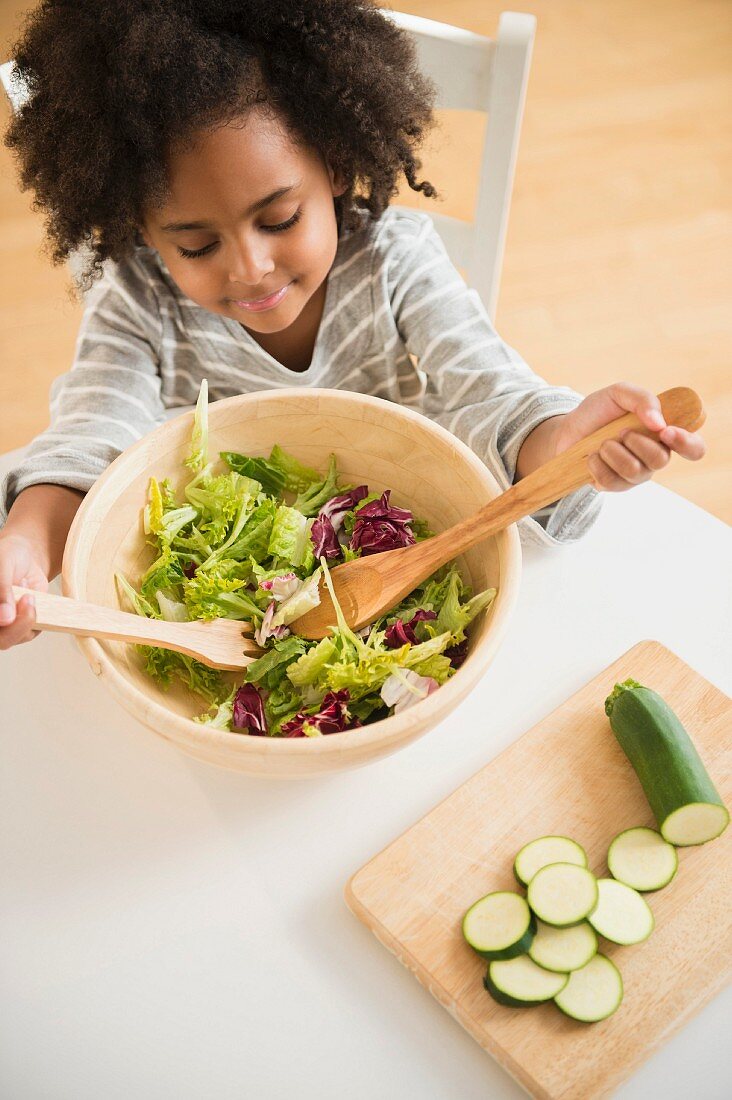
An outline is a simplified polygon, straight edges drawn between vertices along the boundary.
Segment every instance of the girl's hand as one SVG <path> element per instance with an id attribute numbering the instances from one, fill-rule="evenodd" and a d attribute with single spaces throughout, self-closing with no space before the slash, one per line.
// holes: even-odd
<path id="1" fill-rule="evenodd" d="M 32 640 L 38 634 L 33 629 L 35 621 L 35 608 L 32 596 L 25 596 L 16 604 L 12 591 L 13 584 L 43 592 L 47 591 L 49 582 L 36 556 L 33 544 L 22 535 L 10 533 L 0 533 L 0 650 L 8 649 L 17 644 Z"/>
<path id="2" fill-rule="evenodd" d="M 561 454 L 574 444 L 609 422 L 628 412 L 635 413 L 643 425 L 658 434 L 656 438 L 650 438 L 636 431 L 627 431 L 620 439 L 603 443 L 598 452 L 588 457 L 588 465 L 596 488 L 607 491 L 624 491 L 651 478 L 654 473 L 667 465 L 672 451 L 694 462 L 705 455 L 705 444 L 699 433 L 691 433 L 681 428 L 665 426 L 657 396 L 651 392 L 628 383 L 618 383 L 592 393 L 572 412 L 556 418 L 555 455 Z"/>

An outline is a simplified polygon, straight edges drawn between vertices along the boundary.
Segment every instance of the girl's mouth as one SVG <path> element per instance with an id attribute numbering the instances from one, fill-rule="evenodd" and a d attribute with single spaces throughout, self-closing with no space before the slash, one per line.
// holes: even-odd
<path id="1" fill-rule="evenodd" d="M 247 300 L 230 299 L 231 303 L 238 308 L 250 312 L 258 312 L 271 309 L 279 305 L 286 295 L 292 283 L 290 282 L 277 291 L 263 297 Z"/>

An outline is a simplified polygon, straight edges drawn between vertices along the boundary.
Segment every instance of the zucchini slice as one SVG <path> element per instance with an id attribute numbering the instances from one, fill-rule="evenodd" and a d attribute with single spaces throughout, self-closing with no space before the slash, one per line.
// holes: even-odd
<path id="1" fill-rule="evenodd" d="M 610 873 L 615 879 L 639 891 L 652 891 L 664 888 L 674 877 L 678 868 L 678 856 L 675 848 L 661 837 L 657 831 L 644 827 L 635 827 L 621 832 L 610 844 L 607 860 Z"/>
<path id="2" fill-rule="evenodd" d="M 540 966 L 551 971 L 565 973 L 577 970 L 586 965 L 598 950 L 597 936 L 592 926 L 586 921 L 572 927 L 558 928 L 539 921 L 536 935 L 528 951 L 529 957 Z"/>
<path id="3" fill-rule="evenodd" d="M 514 864 L 514 875 L 522 885 L 527 886 L 535 874 L 545 866 L 556 863 L 569 863 L 584 867 L 588 866 L 587 856 L 583 848 L 569 837 L 551 835 L 538 838 L 524 845 L 517 854 Z"/>
<path id="4" fill-rule="evenodd" d="M 525 1007 L 552 1000 L 564 987 L 567 983 L 569 975 L 562 973 L 553 973 L 535 964 L 526 954 L 510 960 L 491 962 L 484 980 L 485 988 L 495 1000 L 504 1005 L 515 1007 Z"/>
<path id="5" fill-rule="evenodd" d="M 588 919 L 596 931 L 608 940 L 621 945 L 630 945 L 642 942 L 650 936 L 655 924 L 653 914 L 645 899 L 634 889 L 614 879 L 598 879 L 599 900 L 595 910 L 590 915 Z"/>
<path id="6" fill-rule="evenodd" d="M 576 1020 L 584 1022 L 596 1022 L 607 1018 L 617 1010 L 623 998 L 623 984 L 621 975 L 616 966 L 605 955 L 597 954 L 583 967 L 573 972 L 564 988 L 555 998 L 555 1002 L 564 1013 Z"/>
<path id="7" fill-rule="evenodd" d="M 536 873 L 529 883 L 527 894 L 528 903 L 538 918 L 546 923 L 559 927 L 566 927 L 580 923 L 592 913 L 598 902 L 598 887 L 596 878 L 588 869 L 567 863 L 558 863 L 544 867 Z"/>
<path id="8" fill-rule="evenodd" d="M 530 946 L 536 932 L 536 922 L 526 900 L 518 894 L 510 891 L 502 891 L 489 894 L 475 902 L 464 915 L 462 927 L 464 938 L 471 947 L 484 958 L 492 960 L 506 960 L 524 954 Z"/>
<path id="9" fill-rule="evenodd" d="M 616 686 L 604 704 L 615 736 L 637 774 L 664 839 L 677 846 L 702 844 L 719 836 L 729 824 L 729 814 L 687 732 L 676 715 L 658 694 L 632 680 L 627 680 Z"/>

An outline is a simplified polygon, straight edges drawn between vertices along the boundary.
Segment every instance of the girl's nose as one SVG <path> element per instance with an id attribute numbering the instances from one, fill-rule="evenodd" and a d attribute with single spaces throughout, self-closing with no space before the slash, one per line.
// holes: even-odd
<path id="1" fill-rule="evenodd" d="M 234 243 L 230 254 L 229 269 L 229 281 L 240 286 L 257 288 L 262 282 L 276 267 L 269 248 L 269 244 L 266 240 L 259 241 L 253 240 L 251 235 L 247 235 L 246 239 L 239 239 Z"/>

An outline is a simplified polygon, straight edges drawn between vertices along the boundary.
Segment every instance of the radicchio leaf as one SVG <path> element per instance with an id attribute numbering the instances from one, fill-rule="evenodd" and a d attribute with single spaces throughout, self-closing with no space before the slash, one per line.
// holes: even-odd
<path id="1" fill-rule="evenodd" d="M 247 683 L 239 687 L 234 699 L 232 711 L 232 728 L 237 729 L 247 729 L 250 735 L 267 735 L 267 726 L 262 698 L 255 685 Z"/>
<path id="2" fill-rule="evenodd" d="M 259 587 L 264 590 L 270 592 L 273 599 L 279 601 L 286 599 L 294 593 L 300 585 L 300 580 L 294 572 L 288 572 L 278 576 L 260 581 Z"/>
<path id="3" fill-rule="evenodd" d="M 380 499 L 364 505 L 356 514 L 352 536 L 348 547 L 353 550 L 361 550 L 363 556 L 386 551 L 414 544 L 416 539 L 408 525 L 413 519 L 412 512 L 389 505 L 390 490 L 385 490 Z"/>
<path id="4" fill-rule="evenodd" d="M 354 508 L 357 503 L 368 495 L 368 485 L 361 485 L 347 492 L 331 498 L 320 510 L 318 516 L 329 519 L 336 534 L 342 525 L 346 513 Z"/>
<path id="5" fill-rule="evenodd" d="M 437 617 L 437 612 L 420 609 L 415 614 L 408 622 L 398 618 L 386 631 L 384 637 L 385 644 L 390 648 L 398 648 L 407 643 L 414 645 L 419 643 L 414 628 L 418 622 L 432 620 Z"/>
<path id="6" fill-rule="evenodd" d="M 413 670 L 400 670 L 399 674 L 392 674 L 385 681 L 381 689 L 381 697 L 386 706 L 394 707 L 394 713 L 397 714 L 425 698 L 429 694 L 438 689 L 439 685 L 433 678 L 421 676 Z"/>
<path id="7" fill-rule="evenodd" d="M 265 645 L 267 638 L 274 633 L 272 626 L 272 622 L 277 606 L 276 600 L 272 599 L 269 604 L 261 622 L 259 626 L 254 633 L 255 642 L 261 647 Z"/>
<path id="8" fill-rule="evenodd" d="M 328 562 L 341 557 L 341 550 L 336 531 L 329 517 L 323 514 L 322 510 L 314 521 L 311 530 L 311 538 L 313 545 L 315 558 L 319 560 L 324 557 Z"/>
<path id="9" fill-rule="evenodd" d="M 445 650 L 443 655 L 450 659 L 453 668 L 459 668 L 463 663 L 467 656 L 468 646 L 468 639 L 466 638 L 460 643 Z"/>
<path id="10" fill-rule="evenodd" d="M 362 726 L 360 720 L 351 718 L 347 705 L 351 695 L 347 688 L 336 692 L 327 692 L 321 704 L 321 709 L 315 715 L 310 715 L 300 712 L 281 726 L 281 734 L 285 737 L 298 737 L 307 735 L 305 726 L 320 734 L 328 734 L 340 732 Z"/>

